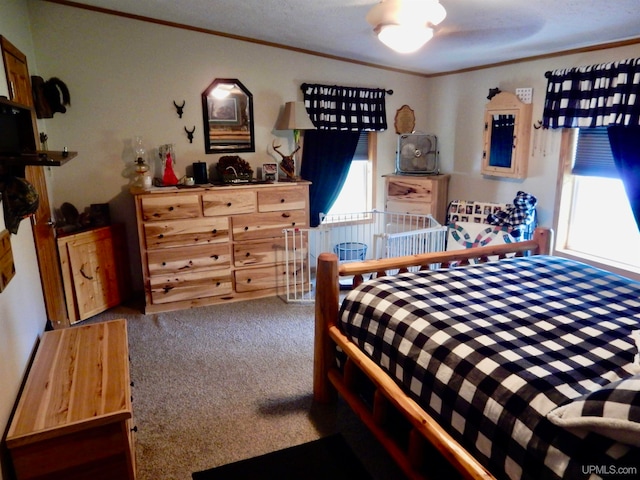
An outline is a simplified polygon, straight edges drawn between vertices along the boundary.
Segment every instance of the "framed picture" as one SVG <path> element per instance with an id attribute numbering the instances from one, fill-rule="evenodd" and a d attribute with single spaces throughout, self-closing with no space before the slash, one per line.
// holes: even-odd
<path id="1" fill-rule="evenodd" d="M 275 163 L 270 163 L 266 164 L 262 164 L 262 172 L 263 180 L 270 181 L 275 181 L 277 178 L 277 164 Z"/>
<path id="2" fill-rule="evenodd" d="M 237 99 L 231 96 L 223 99 L 209 98 L 209 121 L 215 124 L 234 125 L 240 125 Z"/>

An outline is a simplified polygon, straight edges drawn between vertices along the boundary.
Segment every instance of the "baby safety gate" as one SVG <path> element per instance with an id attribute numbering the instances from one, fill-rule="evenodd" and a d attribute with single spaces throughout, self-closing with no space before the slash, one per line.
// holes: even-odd
<path id="1" fill-rule="evenodd" d="M 330 215 L 321 214 L 319 227 L 304 229 L 285 229 L 285 256 L 287 269 L 285 291 L 287 302 L 312 302 L 314 297 L 313 291 L 315 267 L 319 253 L 332 252 L 337 254 L 340 262 L 347 262 L 394 257 L 445 250 L 447 228 L 441 225 L 430 215 L 373 211 Z"/>

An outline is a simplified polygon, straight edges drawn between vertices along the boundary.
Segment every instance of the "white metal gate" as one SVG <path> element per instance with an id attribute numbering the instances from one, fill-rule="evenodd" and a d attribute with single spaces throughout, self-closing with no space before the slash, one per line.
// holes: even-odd
<path id="1" fill-rule="evenodd" d="M 313 281 L 318 255 L 323 252 L 332 252 L 337 254 L 340 262 L 349 262 L 417 254 L 445 250 L 446 227 L 442 226 L 430 215 L 423 215 L 387 212 L 380 212 L 375 211 L 333 215 L 321 214 L 319 227 L 304 229 L 284 229 L 287 265 L 286 298 L 287 302 L 309 302 L 314 300 Z"/>

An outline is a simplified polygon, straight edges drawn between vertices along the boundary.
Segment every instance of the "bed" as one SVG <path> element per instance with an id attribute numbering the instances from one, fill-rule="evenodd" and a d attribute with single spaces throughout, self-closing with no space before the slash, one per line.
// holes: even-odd
<path id="1" fill-rule="evenodd" d="M 604 478 L 612 474 L 640 474 L 640 283 L 572 261 L 550 255 L 551 231 L 537 228 L 531 241 L 338 265 L 336 255 L 325 252 L 319 256 L 316 283 L 314 375 L 314 399 L 319 402 L 334 402 L 339 394 L 373 432 L 409 478 L 432 478 L 434 451 L 463 478 L 486 479 Z M 340 301 L 339 276 L 354 276 L 354 288 Z"/>

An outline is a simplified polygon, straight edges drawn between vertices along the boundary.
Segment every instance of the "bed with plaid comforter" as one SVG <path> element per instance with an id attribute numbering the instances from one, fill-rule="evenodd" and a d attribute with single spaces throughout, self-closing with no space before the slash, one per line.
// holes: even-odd
<path id="1" fill-rule="evenodd" d="M 637 344 L 640 340 L 640 283 L 583 264 L 556 257 L 532 256 L 444 270 L 409 273 L 369 280 L 350 292 L 341 305 L 340 326 L 344 333 L 389 374 L 410 395 L 497 478 L 547 479 L 615 478 L 616 473 L 640 473 L 640 363 Z"/>

